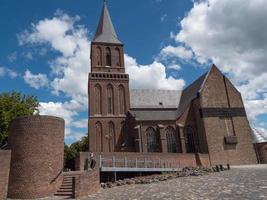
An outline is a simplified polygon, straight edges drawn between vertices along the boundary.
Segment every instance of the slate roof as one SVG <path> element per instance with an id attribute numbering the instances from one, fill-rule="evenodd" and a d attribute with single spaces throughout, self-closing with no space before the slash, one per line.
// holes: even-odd
<path id="1" fill-rule="evenodd" d="M 101 15 L 100 19 L 95 36 L 93 40 L 93 42 L 107 43 L 118 44 L 122 44 L 122 43 L 118 38 L 112 22 L 107 6 L 106 2 L 104 2 L 104 4 Z"/>
<path id="2" fill-rule="evenodd" d="M 138 121 L 158 121 L 165 120 L 169 121 L 176 120 L 176 109 L 160 109 L 148 110 L 150 109 L 145 110 L 139 109 L 137 110 L 133 109 L 135 110 L 130 110 L 129 113 Z"/>
<path id="3" fill-rule="evenodd" d="M 254 128 L 252 128 L 253 134 L 253 143 L 260 143 L 267 142 L 267 136 L 264 136 L 264 134 L 258 130 Z"/>
<path id="4" fill-rule="evenodd" d="M 177 109 L 177 105 L 179 105 L 179 103 L 181 95 L 181 91 L 177 90 L 130 90 L 130 102 L 131 108 L 173 108 Z"/>
<path id="5" fill-rule="evenodd" d="M 199 91 L 200 91 L 205 80 L 207 76 L 208 72 L 204 74 L 196 80 L 182 91 L 181 99 L 178 105 L 179 105 L 177 111 L 176 116 L 178 117 L 184 112 L 194 98 L 195 99 L 198 95 Z"/>

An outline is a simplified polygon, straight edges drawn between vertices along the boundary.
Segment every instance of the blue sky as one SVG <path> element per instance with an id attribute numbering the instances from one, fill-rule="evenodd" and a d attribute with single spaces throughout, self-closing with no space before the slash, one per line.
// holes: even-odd
<path id="1" fill-rule="evenodd" d="M 245 2 L 241 0 L 205 0 L 201 1 L 179 0 L 146 0 L 142 1 L 130 0 L 108 0 L 110 13 L 119 38 L 125 45 L 125 55 L 126 69 L 132 79 L 130 83 L 131 88 L 174 89 L 182 89 L 207 70 L 213 61 L 234 83 L 242 93 L 247 112 L 252 125 L 263 132 L 267 130 L 267 57 L 267 26 L 266 22 L 267 12 L 267 2 L 260 0 L 249 0 Z M 59 0 L 19 0 L 0 0 L 0 26 L 2 27 L 0 35 L 0 92 L 14 90 L 36 95 L 41 103 L 40 114 L 50 114 L 64 117 L 66 121 L 66 142 L 71 143 L 87 133 L 87 88 L 87 76 L 90 66 L 90 43 L 95 31 L 103 4 L 101 0 L 88 1 L 84 0 L 71 0 L 67 1 Z"/>

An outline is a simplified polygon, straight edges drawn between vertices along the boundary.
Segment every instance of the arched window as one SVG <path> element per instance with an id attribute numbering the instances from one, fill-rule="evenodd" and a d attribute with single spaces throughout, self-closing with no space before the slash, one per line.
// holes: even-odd
<path id="1" fill-rule="evenodd" d="M 121 67 L 121 62 L 120 53 L 120 49 L 118 48 L 116 48 L 115 51 L 116 65 L 117 67 Z"/>
<path id="2" fill-rule="evenodd" d="M 95 113 L 100 115 L 101 113 L 102 115 L 102 97 L 101 86 L 98 84 L 96 84 L 95 87 Z"/>
<path id="3" fill-rule="evenodd" d="M 157 134 L 154 128 L 150 127 L 146 130 L 147 142 L 147 151 L 150 152 L 159 152 L 160 150 L 160 141 L 159 134 Z"/>
<path id="4" fill-rule="evenodd" d="M 125 96 L 125 90 L 123 85 L 120 85 L 119 88 L 119 113 L 121 114 L 125 114 L 126 112 L 126 107 L 125 103 L 126 105 Z"/>
<path id="5" fill-rule="evenodd" d="M 174 128 L 172 127 L 167 127 L 166 130 L 167 147 L 169 153 L 176 153 L 177 151 L 177 140 L 178 140 L 176 132 Z"/>
<path id="6" fill-rule="evenodd" d="M 187 153 L 195 153 L 195 147 L 194 132 L 192 127 L 188 126 L 186 127 L 185 128 L 185 140 Z"/>
<path id="7" fill-rule="evenodd" d="M 98 152 L 102 152 L 103 150 L 103 146 L 102 131 L 102 126 L 100 122 L 97 122 L 95 125 L 96 141 L 96 151 Z"/>
<path id="8" fill-rule="evenodd" d="M 111 66 L 112 65 L 111 56 L 111 50 L 108 46 L 106 49 L 106 66 Z"/>
<path id="9" fill-rule="evenodd" d="M 107 102 L 108 114 L 114 114 L 114 99 L 113 86 L 109 84 L 107 87 Z"/>
<path id="10" fill-rule="evenodd" d="M 116 139 L 115 132 L 115 127 L 114 123 L 110 121 L 108 125 L 109 129 L 109 152 L 114 152 L 115 150 Z"/>
<path id="11" fill-rule="evenodd" d="M 96 50 L 96 65 L 98 66 L 102 66 L 102 51 L 100 47 L 97 47 Z"/>

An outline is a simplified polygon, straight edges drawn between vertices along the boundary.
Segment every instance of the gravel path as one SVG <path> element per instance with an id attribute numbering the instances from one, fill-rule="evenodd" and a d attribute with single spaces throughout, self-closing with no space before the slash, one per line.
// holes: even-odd
<path id="1" fill-rule="evenodd" d="M 267 165 L 258 165 L 256 166 L 247 166 L 235 167 L 231 170 L 218 173 L 213 173 L 208 175 L 197 177 L 185 177 L 151 184 L 139 185 L 128 185 L 107 189 L 103 189 L 97 194 L 86 198 L 82 198 L 82 200 L 129 200 L 127 199 L 136 200 L 155 200 L 190 199 L 198 200 L 227 199 L 236 200 L 243 199 L 254 200 L 263 199 L 267 200 Z"/>

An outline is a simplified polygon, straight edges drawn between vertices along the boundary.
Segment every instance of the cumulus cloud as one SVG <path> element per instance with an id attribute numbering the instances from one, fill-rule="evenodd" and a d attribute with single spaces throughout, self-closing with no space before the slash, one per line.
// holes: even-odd
<path id="1" fill-rule="evenodd" d="M 148 65 L 139 65 L 135 59 L 127 55 L 125 55 L 125 59 L 126 71 L 130 76 L 130 87 L 132 88 L 153 89 L 165 89 L 176 90 L 180 90 L 184 87 L 185 83 L 186 82 L 182 79 L 176 79 L 172 77 L 171 76 L 167 78 L 166 72 L 166 68 L 162 63 L 155 61 L 152 64 Z"/>
<path id="2" fill-rule="evenodd" d="M 18 75 L 19 74 L 15 71 L 6 67 L 0 66 L 0 77 L 5 77 L 6 76 L 13 79 L 17 77 Z"/>
<path id="3" fill-rule="evenodd" d="M 254 121 L 259 115 L 266 114 L 266 110 L 267 100 L 266 96 L 267 68 L 267 36 L 267 3 L 263 0 L 204 0 L 202 1 L 194 1 L 193 7 L 180 22 L 181 30 L 176 34 L 171 31 L 171 38 L 175 40 L 178 46 L 181 45 L 188 47 L 193 53 L 193 60 L 198 62 L 200 65 L 212 62 L 216 64 L 223 72 L 228 74 L 232 80 L 242 93 L 249 117 Z M 161 52 L 168 50 L 167 55 L 179 56 L 174 52 L 175 46 L 167 46 Z"/>
<path id="4" fill-rule="evenodd" d="M 49 83 L 49 81 L 46 74 L 39 74 L 41 73 L 36 74 L 32 74 L 31 71 L 27 69 L 23 77 L 24 81 L 30 86 L 36 89 L 38 89 L 42 87 L 47 87 Z"/>
<path id="5" fill-rule="evenodd" d="M 186 47 L 181 46 L 177 46 L 175 47 L 170 45 L 165 47 L 161 50 L 160 55 L 161 59 L 165 59 L 173 57 L 176 57 L 187 60 L 192 58 L 193 56 L 193 54 L 191 50 L 184 48 Z"/>

